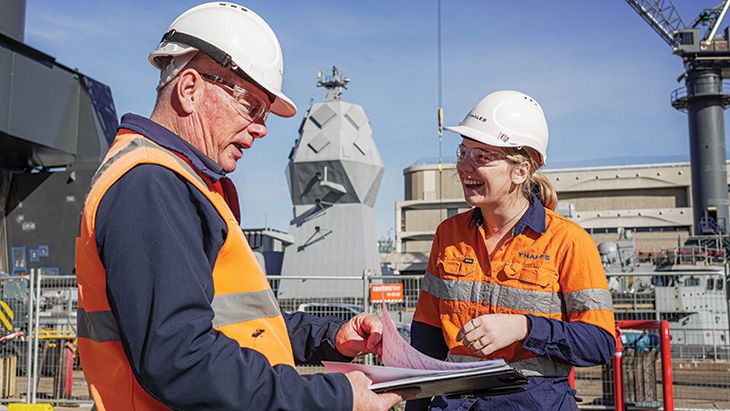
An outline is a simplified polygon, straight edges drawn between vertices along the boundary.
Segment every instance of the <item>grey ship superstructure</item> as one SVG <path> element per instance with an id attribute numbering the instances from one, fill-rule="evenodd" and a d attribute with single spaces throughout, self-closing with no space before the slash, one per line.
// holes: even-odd
<path id="1" fill-rule="evenodd" d="M 604 241 L 598 245 L 614 301 L 614 307 L 617 319 L 638 320 L 668 320 L 670 324 L 673 348 L 690 346 L 703 351 L 715 350 L 728 344 L 729 332 L 725 246 L 722 236 L 705 236 L 691 237 L 680 247 L 663 251 L 655 255 L 638 258 L 630 232 L 626 231 L 617 241 Z M 727 357 L 730 353 L 719 353 Z"/>
<path id="2" fill-rule="evenodd" d="M 289 157 L 287 172 L 294 217 L 290 223 L 289 232 L 294 238 L 294 244 L 286 247 L 281 276 L 330 276 L 333 280 L 321 281 L 291 280 L 282 281 L 278 293 L 279 299 L 322 297 L 362 297 L 362 281 L 335 279 L 342 276 L 361 277 L 366 270 L 380 275 L 380 266 L 373 214 L 373 208 L 384 171 L 383 163 L 373 137 L 369 120 L 362 107 L 339 99 L 350 80 L 333 67 L 331 76 L 318 76 L 318 86 L 324 87 L 324 101 L 314 103 L 304 116 L 297 139 Z"/>

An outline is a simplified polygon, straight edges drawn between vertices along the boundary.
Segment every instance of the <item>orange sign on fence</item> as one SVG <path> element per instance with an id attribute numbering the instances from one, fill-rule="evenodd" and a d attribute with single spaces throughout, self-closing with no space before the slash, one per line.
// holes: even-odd
<path id="1" fill-rule="evenodd" d="M 392 284 L 370 284 L 370 298 L 371 302 L 404 302 L 404 288 L 402 283 L 394 283 Z"/>

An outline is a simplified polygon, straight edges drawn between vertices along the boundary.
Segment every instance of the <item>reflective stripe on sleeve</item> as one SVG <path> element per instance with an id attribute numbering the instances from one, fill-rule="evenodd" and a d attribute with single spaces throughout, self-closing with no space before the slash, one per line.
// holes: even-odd
<path id="1" fill-rule="evenodd" d="M 568 312 L 580 312 L 592 310 L 613 310 L 613 307 L 611 295 L 609 291 L 605 289 L 585 289 L 564 294 L 566 306 Z"/>
<path id="2" fill-rule="evenodd" d="M 526 290 L 497 285 L 492 283 L 441 279 L 427 272 L 422 281 L 422 290 L 438 298 L 445 300 L 463 301 L 477 303 L 487 303 L 494 306 L 536 313 L 543 313 L 558 314 L 562 313 L 561 293 Z"/>
<path id="3" fill-rule="evenodd" d="M 213 324 L 214 327 L 218 327 L 241 322 L 264 318 L 268 318 L 281 315 L 280 309 L 273 293 L 270 289 L 253 292 L 246 292 L 222 295 L 215 295 L 211 305 L 215 313 Z"/>
<path id="4" fill-rule="evenodd" d="M 87 338 L 96 342 L 102 342 L 119 341 L 121 338 L 117 323 L 111 311 L 99 311 L 87 313 L 82 307 L 77 310 L 77 335 L 81 338 Z"/>
<path id="5" fill-rule="evenodd" d="M 567 364 L 551 360 L 545 357 L 534 357 L 521 361 L 508 364 L 516 369 L 521 371 L 523 375 L 528 376 L 563 377 L 569 376 L 572 366 Z"/>
<path id="6" fill-rule="evenodd" d="M 509 365 L 516 369 L 521 371 L 523 375 L 527 376 L 564 377 L 568 375 L 573 366 L 566 364 L 551 360 L 545 357 L 534 357 L 529 359 L 517 362 L 509 363 Z M 473 362 L 486 360 L 485 358 L 466 355 L 461 355 L 449 353 L 447 357 L 447 361 L 454 362 Z"/>

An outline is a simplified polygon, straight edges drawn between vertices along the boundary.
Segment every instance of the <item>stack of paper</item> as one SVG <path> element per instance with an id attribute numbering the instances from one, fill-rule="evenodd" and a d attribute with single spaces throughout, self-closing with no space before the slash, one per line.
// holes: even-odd
<path id="1" fill-rule="evenodd" d="M 328 372 L 340 372 L 361 371 L 369 376 L 374 383 L 370 387 L 375 393 L 408 388 L 419 388 L 420 392 L 417 398 L 430 397 L 435 395 L 486 394 L 485 395 L 514 391 L 527 381 L 525 377 L 508 365 L 502 359 L 463 363 L 455 363 L 438 360 L 421 353 L 401 337 L 384 306 L 383 310 L 382 361 L 384 366 L 322 361 Z"/>

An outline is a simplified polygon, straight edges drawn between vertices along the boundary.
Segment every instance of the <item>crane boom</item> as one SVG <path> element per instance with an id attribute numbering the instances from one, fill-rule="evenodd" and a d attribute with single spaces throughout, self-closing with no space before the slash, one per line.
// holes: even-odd
<path id="1" fill-rule="evenodd" d="M 626 0 L 629 5 L 641 16 L 668 45 L 675 48 L 674 32 L 686 28 L 686 26 L 673 3 L 671 0 Z"/>
<path id="2" fill-rule="evenodd" d="M 711 30 L 707 36 L 706 36 L 705 40 L 713 40 L 717 31 L 727 12 L 730 5 L 729 1 L 725 0 L 724 4 L 722 6 L 722 10 L 717 18 L 714 22 Z"/>

